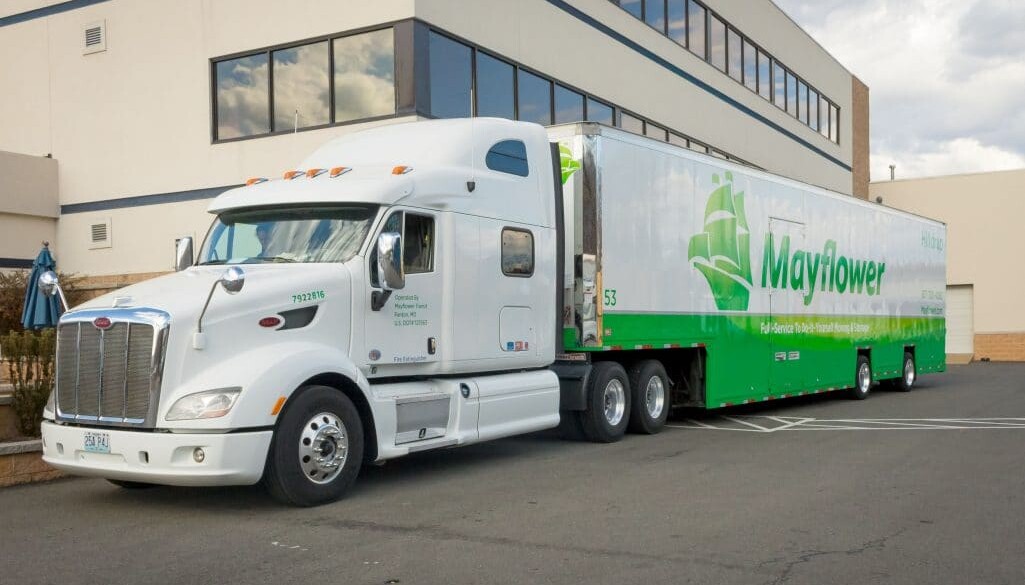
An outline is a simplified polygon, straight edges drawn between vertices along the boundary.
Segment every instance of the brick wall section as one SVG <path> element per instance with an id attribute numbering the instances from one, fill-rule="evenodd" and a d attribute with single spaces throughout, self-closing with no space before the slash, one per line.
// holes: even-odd
<path id="1" fill-rule="evenodd" d="M 975 334 L 974 339 L 974 359 L 979 360 L 983 358 L 988 358 L 993 361 L 1025 361 L 1025 333 L 1003 333 L 999 334 Z"/>
<path id="2" fill-rule="evenodd" d="M 854 196 L 865 200 L 869 199 L 870 165 L 870 125 L 869 121 L 870 109 L 870 103 L 869 88 L 856 77 L 852 77 L 852 113 L 851 111 L 852 134 L 850 138 L 852 145 L 852 162 L 853 192 Z"/>
<path id="3" fill-rule="evenodd" d="M 48 466 L 42 461 L 40 452 L 19 453 L 6 455 L 0 455 L 0 487 L 9 486 L 33 482 L 46 481 L 63 477 L 62 473 Z"/>

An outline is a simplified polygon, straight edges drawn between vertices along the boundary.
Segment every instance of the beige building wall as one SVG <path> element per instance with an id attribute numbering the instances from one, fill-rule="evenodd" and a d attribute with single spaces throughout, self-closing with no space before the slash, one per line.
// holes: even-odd
<path id="1" fill-rule="evenodd" d="M 974 306 L 975 359 L 1025 361 L 1025 307 L 1020 300 L 1025 286 L 1025 271 L 1016 266 L 1015 259 L 1022 248 L 1020 220 L 1025 213 L 1025 169 L 1021 170 L 871 183 L 870 198 L 882 197 L 884 204 L 947 222 L 947 285 L 972 285 Z"/>
<path id="2" fill-rule="evenodd" d="M 244 0 L 112 0 L 0 27 L 0 53 L 20 57 L 0 60 L 0 149 L 39 155 L 50 153 L 59 160 L 60 214 L 55 249 L 63 268 L 88 276 L 159 272 L 170 268 L 175 237 L 189 234 L 201 240 L 210 221 L 204 200 L 137 206 L 136 198 L 201 190 L 216 191 L 254 176 L 278 176 L 328 139 L 368 126 L 358 124 L 212 144 L 211 58 L 392 22 L 415 18 L 773 172 L 845 193 L 853 194 L 852 167 L 852 75 L 769 0 L 705 0 L 707 4 L 841 107 L 840 145 L 830 141 L 606 0 L 568 0 L 568 4 L 707 85 L 708 92 L 544 0 L 387 0 L 304 0 L 286 3 Z M 107 51 L 83 55 L 83 27 L 100 20 L 106 24 Z M 0 19 L 57 3 L 47 0 L 18 0 L 0 7 Z M 110 220 L 110 247 L 90 247 L 91 226 Z M 415 119 L 412 115 L 377 123 Z"/>
<path id="3" fill-rule="evenodd" d="M 57 174 L 58 166 L 57 161 L 44 157 L 23 155 L 0 151 L 0 270 L 22 267 L 36 257 L 43 241 L 52 242 L 56 240 L 56 219 L 59 215 Z"/>

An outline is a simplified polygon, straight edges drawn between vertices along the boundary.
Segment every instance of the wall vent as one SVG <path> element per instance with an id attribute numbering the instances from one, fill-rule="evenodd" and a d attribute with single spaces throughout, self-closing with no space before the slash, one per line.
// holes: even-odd
<path id="1" fill-rule="evenodd" d="M 112 247 L 111 234 L 111 220 L 108 218 L 101 221 L 90 224 L 89 235 L 90 240 L 89 249 L 95 249 L 108 248 Z"/>
<path id="2" fill-rule="evenodd" d="M 93 22 L 86 24 L 83 28 L 83 38 L 84 42 L 83 49 L 83 54 L 89 54 L 106 51 L 106 33 L 105 20 L 100 21 Z"/>

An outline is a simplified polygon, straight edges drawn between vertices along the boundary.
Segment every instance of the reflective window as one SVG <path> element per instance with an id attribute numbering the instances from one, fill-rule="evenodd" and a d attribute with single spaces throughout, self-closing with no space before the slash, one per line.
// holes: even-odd
<path id="1" fill-rule="evenodd" d="M 689 142 L 689 148 L 694 151 L 699 153 L 708 154 L 710 149 L 702 143 L 698 141 L 691 139 Z"/>
<path id="2" fill-rule="evenodd" d="M 670 38 L 681 45 L 686 46 L 687 23 L 686 20 L 686 6 L 687 0 L 667 0 L 667 31 Z"/>
<path id="3" fill-rule="evenodd" d="M 394 33 L 391 28 L 339 38 L 333 41 L 334 59 L 335 122 L 341 122 L 394 114 L 396 110 L 394 68 Z M 275 70 L 275 85 L 277 82 L 277 70 Z"/>
<path id="4" fill-rule="evenodd" d="M 518 71 L 518 90 L 519 120 L 533 122 L 543 125 L 550 125 L 552 121 L 551 113 L 552 97 L 552 85 L 550 81 L 523 70 Z"/>
<path id="5" fill-rule="evenodd" d="M 529 171 L 526 148 L 524 142 L 517 140 L 508 140 L 497 143 L 487 152 L 485 162 L 488 169 L 524 177 L 529 176 Z"/>
<path id="6" fill-rule="evenodd" d="M 667 130 L 649 122 L 650 123 L 645 123 L 645 135 L 652 138 L 662 141 L 668 141 L 668 132 Z"/>
<path id="7" fill-rule="evenodd" d="M 819 94 L 813 90 L 809 89 L 809 97 L 808 101 L 809 107 L 809 125 L 813 130 L 818 131 L 819 127 Z"/>
<path id="8" fill-rule="evenodd" d="M 743 55 L 744 83 L 747 88 L 754 92 L 758 92 L 757 81 L 758 69 L 757 54 L 757 50 L 751 43 L 744 39 L 743 46 Z"/>
<path id="9" fill-rule="evenodd" d="M 330 123 L 330 100 L 328 54 L 328 43 L 324 41 L 318 43 L 274 51 L 272 55 L 273 70 L 274 122 L 274 131 L 291 130 Z"/>
<path id="10" fill-rule="evenodd" d="M 839 143 L 839 120 L 840 112 L 837 106 L 830 104 L 829 109 L 830 114 L 829 131 L 829 136 L 832 141 Z"/>
<path id="11" fill-rule="evenodd" d="M 501 261 L 503 274 L 507 276 L 530 277 L 534 272 L 534 252 L 533 237 L 531 231 L 513 228 L 504 228 L 502 232 L 502 254 Z"/>
<path id="12" fill-rule="evenodd" d="M 787 106 L 786 111 L 790 114 L 796 116 L 797 114 L 797 79 L 790 71 L 786 71 L 786 90 Z"/>
<path id="13" fill-rule="evenodd" d="M 556 84 L 555 89 L 555 124 L 575 122 L 584 120 L 584 98 L 581 94 Z"/>
<path id="14" fill-rule="evenodd" d="M 736 80 L 742 82 L 743 78 L 741 43 L 741 38 L 737 32 L 727 28 L 727 53 L 729 62 L 728 67 L 728 74 Z"/>
<path id="15" fill-rule="evenodd" d="M 773 62 L 774 96 L 774 103 L 781 109 L 786 109 L 786 86 L 785 69 L 777 62 Z"/>
<path id="16" fill-rule="evenodd" d="M 620 112 L 620 122 L 619 126 L 623 129 L 638 134 L 644 134 L 644 124 L 642 120 L 624 112 Z"/>
<path id="17" fill-rule="evenodd" d="M 471 115 L 471 48 L 432 31 L 429 38 L 429 67 L 430 77 L 429 81 L 431 114 L 438 118 L 467 117 Z"/>
<path id="18" fill-rule="evenodd" d="M 246 57 L 219 62 L 215 65 L 217 116 L 217 139 L 226 139 L 263 134 L 270 131 L 269 108 L 269 96 L 268 55 L 263 53 Z"/>
<path id="19" fill-rule="evenodd" d="M 829 138 L 830 134 L 829 127 L 830 126 L 829 119 L 830 112 L 829 111 L 829 104 L 825 97 L 820 95 L 819 103 L 820 119 L 820 132 L 824 137 Z"/>
<path id="20" fill-rule="evenodd" d="M 641 19 L 642 17 L 642 0 L 619 0 L 619 5 L 636 18 Z"/>
<path id="21" fill-rule="evenodd" d="M 614 111 L 612 107 L 608 105 L 588 97 L 586 103 L 586 115 L 587 121 L 596 122 L 610 126 L 614 126 Z"/>
<path id="22" fill-rule="evenodd" d="M 798 81 L 797 108 L 797 115 L 798 119 L 806 124 L 808 123 L 808 86 L 802 81 Z"/>
<path id="23" fill-rule="evenodd" d="M 709 36 L 709 59 L 710 63 L 721 71 L 726 72 L 726 24 L 715 16 L 710 16 L 709 21 L 710 25 Z"/>
<path id="24" fill-rule="evenodd" d="M 515 119 L 514 98 L 514 70 L 513 66 L 478 50 L 476 63 L 477 71 L 477 116 Z"/>
<path id="25" fill-rule="evenodd" d="M 772 100 L 772 84 L 771 61 L 770 57 L 762 51 L 758 51 L 758 92 L 765 100 Z"/>
<path id="26" fill-rule="evenodd" d="M 666 11 L 665 0 L 645 0 L 644 12 L 645 16 L 645 21 L 651 26 L 665 35 L 666 29 Z"/>
<path id="27" fill-rule="evenodd" d="M 688 0 L 688 48 L 695 54 L 703 59 L 706 59 L 706 9 L 702 6 L 693 0 Z"/>
<path id="28" fill-rule="evenodd" d="M 685 148 L 689 146 L 689 141 L 685 137 L 678 135 L 674 133 L 669 133 L 669 142 L 672 144 L 683 147 Z"/>

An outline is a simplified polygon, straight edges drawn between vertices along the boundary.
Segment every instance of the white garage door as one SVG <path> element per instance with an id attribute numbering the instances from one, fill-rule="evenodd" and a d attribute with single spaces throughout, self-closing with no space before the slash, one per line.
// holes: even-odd
<path id="1" fill-rule="evenodd" d="M 973 290 L 972 285 L 947 286 L 946 303 L 946 354 L 972 354 L 974 337 L 973 314 Z"/>

